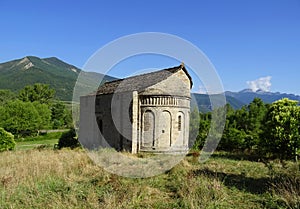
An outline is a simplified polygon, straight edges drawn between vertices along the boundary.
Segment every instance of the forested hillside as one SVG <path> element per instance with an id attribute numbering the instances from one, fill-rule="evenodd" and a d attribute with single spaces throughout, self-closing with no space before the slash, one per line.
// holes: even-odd
<path id="1" fill-rule="evenodd" d="M 0 64 L 0 89 L 7 89 L 16 92 L 22 89 L 27 85 L 33 85 L 36 83 L 49 84 L 49 86 L 55 90 L 57 99 L 65 101 L 71 101 L 73 94 L 73 90 L 79 74 L 82 70 L 72 65 L 64 62 L 55 57 L 47 58 L 42 59 L 37 57 L 32 56 L 28 56 L 23 58 Z M 109 76 L 105 76 L 104 79 L 102 74 L 96 73 L 83 72 L 85 75 L 85 79 L 81 81 L 80 85 L 84 86 L 89 84 L 91 82 L 97 82 L 103 78 L 103 81 L 108 81 L 116 79 Z"/>

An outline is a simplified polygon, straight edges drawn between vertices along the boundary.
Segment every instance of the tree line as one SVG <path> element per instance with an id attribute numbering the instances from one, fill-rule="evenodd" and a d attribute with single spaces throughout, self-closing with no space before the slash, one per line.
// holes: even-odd
<path id="1" fill-rule="evenodd" d="M 250 104 L 246 105 L 239 109 L 235 110 L 228 104 L 224 107 L 226 110 L 226 121 L 223 133 L 217 149 L 232 152 L 240 151 L 258 155 L 262 157 L 274 157 L 282 159 L 293 159 L 297 160 L 300 154 L 300 108 L 298 101 L 290 100 L 286 98 L 276 101 L 271 104 L 266 104 L 260 98 L 255 98 Z M 55 99 L 55 91 L 45 84 L 35 84 L 26 87 L 17 93 L 7 90 L 0 90 L 0 152 L 1 146 L 5 149 L 10 149 L 14 145 L 13 137 L 17 138 L 32 135 L 37 135 L 41 129 L 51 129 L 72 128 L 72 121 L 71 110 L 67 108 L 63 102 Z M 202 149 L 206 140 L 214 140 L 208 136 L 210 128 L 219 125 L 210 123 L 212 122 L 212 112 L 203 113 L 196 110 L 191 111 L 190 122 L 190 128 L 195 135 L 190 134 L 190 138 L 196 138 L 193 148 L 198 150 Z M 214 110 L 216 114 L 224 114 L 218 108 Z"/>
<path id="2" fill-rule="evenodd" d="M 13 134 L 16 138 L 25 136 L 38 134 L 39 130 L 48 129 L 55 129 L 70 128 L 72 124 L 72 119 L 71 112 L 62 101 L 55 99 L 55 90 L 50 88 L 49 85 L 36 83 L 38 84 L 30 85 L 25 87 L 17 93 L 7 90 L 0 90 L 0 127 Z"/>
<path id="3" fill-rule="evenodd" d="M 240 151 L 258 155 L 261 157 L 274 157 L 282 159 L 293 159 L 297 160 L 300 154 L 300 106 L 298 105 L 298 101 L 290 100 L 286 98 L 276 101 L 271 104 L 266 104 L 260 98 L 255 98 L 250 104 L 244 106 L 240 109 L 234 110 L 228 103 L 226 106 L 226 121 L 222 137 L 216 149 L 233 152 Z M 191 119 L 190 128 L 195 129 L 197 126 L 199 130 L 194 145 L 194 149 L 202 149 L 207 138 L 211 124 L 212 112 L 203 113 L 193 110 L 191 114 Z M 213 111 L 219 111 L 218 109 Z"/>

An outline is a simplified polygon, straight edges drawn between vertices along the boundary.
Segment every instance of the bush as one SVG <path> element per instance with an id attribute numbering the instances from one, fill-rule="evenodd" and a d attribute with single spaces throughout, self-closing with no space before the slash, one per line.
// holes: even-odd
<path id="1" fill-rule="evenodd" d="M 63 133 L 59 139 L 57 147 L 59 148 L 57 149 L 60 149 L 66 147 L 75 148 L 79 146 L 80 146 L 80 145 L 77 138 L 76 139 L 76 134 L 75 129 L 71 129 L 67 132 Z"/>
<path id="2" fill-rule="evenodd" d="M 13 135 L 10 133 L 6 131 L 2 128 L 0 128 L 0 152 L 2 151 L 13 150 L 15 147 L 14 135 Z"/>

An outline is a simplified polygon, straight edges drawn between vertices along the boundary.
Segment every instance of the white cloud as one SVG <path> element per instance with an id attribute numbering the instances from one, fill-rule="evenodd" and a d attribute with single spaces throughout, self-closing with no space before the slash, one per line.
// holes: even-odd
<path id="1" fill-rule="evenodd" d="M 254 92 L 258 91 L 256 90 L 261 90 L 267 92 L 269 92 L 272 84 L 271 83 L 271 78 L 273 77 L 269 76 L 265 76 L 267 77 L 263 77 L 256 79 L 258 80 L 248 81 L 247 82 L 248 88 L 250 89 Z"/>
<path id="2" fill-rule="evenodd" d="M 204 86 L 200 85 L 197 91 L 196 92 L 196 93 L 203 94 L 207 94 L 207 90 L 206 89 Z"/>

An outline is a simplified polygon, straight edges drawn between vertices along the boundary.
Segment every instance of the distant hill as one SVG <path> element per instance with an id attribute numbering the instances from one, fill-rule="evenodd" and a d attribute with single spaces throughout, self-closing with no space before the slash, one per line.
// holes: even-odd
<path id="1" fill-rule="evenodd" d="M 271 103 L 275 101 L 279 100 L 283 98 L 288 98 L 292 100 L 296 100 L 300 102 L 300 96 L 298 95 L 283 93 L 276 92 L 276 93 L 259 90 L 255 92 L 249 89 L 244 89 L 244 90 L 237 92 L 226 91 L 225 93 L 226 103 L 230 104 L 234 109 L 238 109 L 245 105 L 246 105 L 253 101 L 254 98 L 259 98 L 266 103 Z M 222 97 L 221 96 L 217 94 L 208 96 L 207 94 L 202 94 L 192 93 L 192 97 L 191 106 L 193 109 L 197 104 L 199 111 L 203 112 L 207 112 L 212 110 L 210 99 L 211 97 L 218 105 L 218 99 L 219 101 Z"/>
<path id="2" fill-rule="evenodd" d="M 220 100 L 224 97 L 219 94 L 212 95 L 202 94 L 192 93 L 192 97 L 191 106 L 192 110 L 196 104 L 198 109 L 200 112 L 207 112 L 212 110 L 212 107 L 210 99 L 212 99 L 215 101 L 216 105 L 224 103 Z M 246 104 L 244 103 L 239 100 L 234 98 L 235 97 L 227 96 L 226 94 L 225 99 L 226 99 L 226 103 L 229 103 L 234 109 L 238 109 L 242 107 L 242 106 Z"/>
<path id="3" fill-rule="evenodd" d="M 249 89 L 245 89 L 243 90 L 238 92 L 234 92 L 226 91 L 225 93 L 226 97 L 229 96 L 234 98 L 237 100 L 238 100 L 243 103 L 248 104 L 255 98 L 259 98 L 261 99 L 266 103 L 271 103 L 275 101 L 279 100 L 283 98 L 290 98 L 288 99 L 296 100 L 300 102 L 300 96 L 298 95 L 283 93 L 275 92 L 277 93 L 271 92 L 267 92 L 260 90 L 253 92 L 253 91 Z"/>
<path id="4" fill-rule="evenodd" d="M 55 57 L 47 58 L 42 59 L 37 57 L 32 56 L 28 56 L 23 58 L 3 63 L 0 64 L 0 89 L 8 89 L 13 91 L 17 91 L 21 89 L 27 85 L 31 85 L 35 83 L 40 83 L 49 84 L 52 89 L 53 87 L 56 91 L 56 95 L 59 99 L 67 101 L 72 101 L 73 91 L 78 75 L 82 70 L 72 65 L 64 62 Z M 88 85 L 92 81 L 96 81 L 103 77 L 103 75 L 98 73 L 92 73 L 84 72 L 86 76 L 80 85 Z M 115 77 L 105 76 L 103 80 L 111 81 L 115 79 Z"/>
<path id="5" fill-rule="evenodd" d="M 66 101 L 71 101 L 73 96 L 73 90 L 79 74 L 83 75 L 78 86 L 79 86 L 86 90 L 91 83 L 95 84 L 103 77 L 103 82 L 115 80 L 116 78 L 93 72 L 85 72 L 73 65 L 64 62 L 56 57 L 44 58 L 43 59 L 32 56 L 27 56 L 23 58 L 3 63 L 0 63 L 0 89 L 8 89 L 13 91 L 17 91 L 23 88 L 27 85 L 31 85 L 35 83 L 44 83 L 49 85 L 56 90 L 56 96 L 60 99 Z M 259 90 L 255 92 L 249 89 L 247 89 L 237 92 L 226 91 L 225 94 L 227 103 L 229 103 L 233 108 L 238 109 L 245 105 L 250 103 L 256 97 L 261 98 L 266 103 L 271 103 L 275 101 L 286 97 L 287 98 L 300 101 L 300 96 L 292 94 L 281 93 L 277 92 L 275 93 Z M 200 111 L 204 112 L 211 111 L 210 97 L 205 94 L 192 93 L 192 100 L 191 104 L 192 108 L 197 104 Z M 218 104 L 220 95 L 210 95 Z"/>

